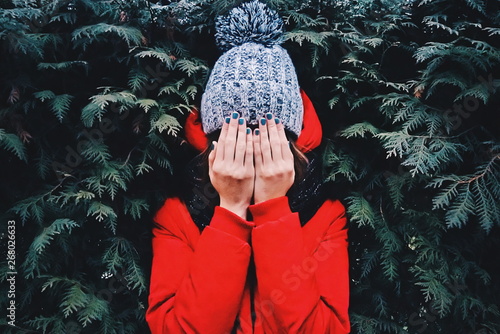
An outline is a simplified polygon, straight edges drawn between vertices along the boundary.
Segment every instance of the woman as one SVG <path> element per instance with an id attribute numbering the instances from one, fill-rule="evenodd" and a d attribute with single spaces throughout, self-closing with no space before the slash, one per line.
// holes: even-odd
<path id="1" fill-rule="evenodd" d="M 198 157 L 202 166 L 191 179 L 191 184 L 181 196 L 167 199 L 155 218 L 156 226 L 153 231 L 153 258 L 149 305 L 146 317 L 152 333 L 313 333 L 348 333 L 350 329 L 348 317 L 348 286 L 347 230 L 343 207 L 339 201 L 330 199 L 321 179 L 321 164 L 315 150 L 321 139 L 321 127 L 310 101 L 300 89 L 288 55 L 281 47 L 282 22 L 276 13 L 256 0 L 241 5 L 217 21 L 217 42 L 225 51 L 215 66 L 202 99 L 201 112 L 203 132 L 195 121 L 186 126 L 186 136 L 193 145 L 203 150 L 213 138 L 211 147 Z M 203 176 L 203 162 L 208 167 L 207 180 Z M 210 192 L 208 185 L 212 185 L 216 193 Z"/>

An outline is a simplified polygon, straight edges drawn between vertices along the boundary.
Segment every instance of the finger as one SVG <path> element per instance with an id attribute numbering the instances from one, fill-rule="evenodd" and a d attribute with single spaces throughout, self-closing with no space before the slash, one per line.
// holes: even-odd
<path id="1" fill-rule="evenodd" d="M 237 112 L 233 112 L 231 117 L 226 136 L 224 146 L 224 160 L 229 161 L 234 161 L 235 155 L 235 151 L 237 135 L 238 127 L 238 121 L 239 115 Z"/>
<path id="2" fill-rule="evenodd" d="M 208 158 L 209 176 L 211 176 L 211 172 L 213 169 L 214 162 L 216 157 L 217 143 L 216 141 L 213 141 L 211 145 L 212 146 L 211 151 L 209 154 Z"/>
<path id="3" fill-rule="evenodd" d="M 283 159 L 281 150 L 280 139 L 278 133 L 277 127 L 277 123 L 279 123 L 279 120 L 274 118 L 272 113 L 268 113 L 266 114 L 267 124 L 267 128 L 269 136 L 269 141 L 270 145 L 271 155 L 274 160 L 279 159 Z"/>
<path id="4" fill-rule="evenodd" d="M 269 140 L 267 126 L 267 119 L 263 117 L 259 123 L 260 136 L 259 134 L 260 143 L 260 147 L 262 156 L 262 161 L 264 165 L 266 165 L 272 162 L 272 158 Z"/>
<path id="5" fill-rule="evenodd" d="M 211 150 L 208 157 L 209 165 L 209 166 L 213 165 L 213 163 L 215 159 L 216 153 L 217 143 L 216 141 L 212 141 L 211 146 Z"/>
<path id="6" fill-rule="evenodd" d="M 254 168 L 254 149 L 252 132 L 250 128 L 246 128 L 246 148 L 245 159 L 244 164 L 248 171 Z"/>
<path id="7" fill-rule="evenodd" d="M 217 159 L 222 161 L 224 158 L 224 152 L 225 142 L 227 135 L 228 130 L 230 121 L 230 117 L 226 117 L 222 127 L 221 132 L 219 136 L 218 144 L 220 143 L 218 151 L 217 149 L 216 157 Z"/>
<path id="8" fill-rule="evenodd" d="M 244 161 L 246 152 L 247 143 L 246 126 L 245 119 L 243 118 L 239 118 L 238 121 L 237 135 L 235 153 L 235 163 L 236 163 L 242 166 L 244 165 Z"/>
<path id="9" fill-rule="evenodd" d="M 277 130 L 279 138 L 279 142 L 281 147 L 281 153 L 284 160 L 288 160 L 292 159 L 293 161 L 293 154 L 290 147 L 290 142 L 289 142 L 285 132 L 284 125 L 280 122 L 278 122 L 277 126 Z"/>
<path id="10" fill-rule="evenodd" d="M 263 161 L 261 147 L 260 140 L 261 134 L 259 129 L 255 129 L 253 139 L 253 150 L 255 169 L 258 171 L 262 170 L 263 166 Z"/>

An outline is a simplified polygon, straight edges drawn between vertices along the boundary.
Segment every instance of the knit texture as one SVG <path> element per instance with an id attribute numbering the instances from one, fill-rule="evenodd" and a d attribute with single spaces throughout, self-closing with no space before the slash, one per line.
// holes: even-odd
<path id="1" fill-rule="evenodd" d="M 248 42 L 253 42 L 267 46 L 278 45 L 283 41 L 283 22 L 276 11 L 271 10 L 264 4 L 257 1 L 251 1 L 232 9 L 228 16 L 219 16 L 216 21 L 216 31 L 215 36 L 218 47 L 224 52 L 232 48 Z"/>
<path id="2" fill-rule="evenodd" d="M 216 30 L 216 38 L 220 48 L 227 51 L 218 59 L 211 74 L 202 98 L 200 113 L 202 118 L 204 132 L 208 134 L 221 128 L 225 118 L 235 111 L 240 113 L 241 117 L 245 118 L 248 124 L 257 125 L 259 120 L 269 111 L 281 120 L 287 130 L 299 135 L 302 127 L 303 115 L 303 106 L 300 94 L 300 89 L 294 66 L 286 50 L 278 45 L 282 42 L 283 24 L 277 13 L 258 1 L 244 3 L 230 11 L 229 15 L 217 17 Z"/>

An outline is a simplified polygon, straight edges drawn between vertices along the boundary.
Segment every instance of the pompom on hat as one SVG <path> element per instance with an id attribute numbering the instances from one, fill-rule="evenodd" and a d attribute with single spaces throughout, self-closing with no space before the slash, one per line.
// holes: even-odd
<path id="1" fill-rule="evenodd" d="M 256 124 L 266 113 L 270 112 L 280 119 L 287 130 L 299 136 L 302 128 L 304 110 L 298 81 L 294 66 L 286 50 L 280 46 L 283 40 L 283 21 L 276 12 L 257 0 L 243 3 L 225 15 L 218 17 L 216 21 L 216 41 L 219 47 L 224 53 L 217 61 L 212 71 L 204 93 L 202 97 L 200 113 L 202 119 L 203 131 L 207 134 L 214 132 L 222 127 L 224 119 L 236 111 L 250 124 Z"/>

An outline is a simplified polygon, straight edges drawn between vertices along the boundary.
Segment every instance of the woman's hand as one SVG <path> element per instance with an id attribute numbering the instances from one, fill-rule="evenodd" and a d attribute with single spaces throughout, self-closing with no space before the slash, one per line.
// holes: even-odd
<path id="1" fill-rule="evenodd" d="M 227 118 L 222 128 L 218 142 L 213 142 L 214 147 L 209 156 L 209 176 L 212 184 L 220 196 L 220 206 L 225 208 L 245 219 L 246 217 L 247 209 L 250 204 L 253 194 L 255 174 L 253 160 L 253 151 L 252 134 L 250 130 L 246 128 L 246 124 L 244 118 L 238 118 L 239 114 L 235 112 L 232 114 L 231 118 Z"/>
<path id="2" fill-rule="evenodd" d="M 294 164 L 294 158 L 287 139 L 285 133 L 283 124 L 271 114 L 266 114 L 266 118 L 263 118 L 259 124 L 259 129 L 256 129 L 253 137 L 254 147 L 255 177 L 254 202 L 257 203 L 285 195 L 293 184 L 295 175 Z"/>

